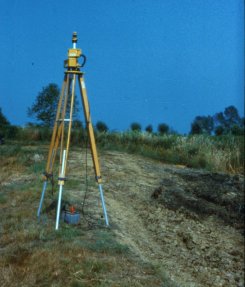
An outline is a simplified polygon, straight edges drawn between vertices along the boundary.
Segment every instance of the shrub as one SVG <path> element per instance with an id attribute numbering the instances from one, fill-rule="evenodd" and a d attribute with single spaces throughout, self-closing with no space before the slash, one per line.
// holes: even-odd
<path id="1" fill-rule="evenodd" d="M 96 128 L 98 132 L 107 132 L 108 131 L 108 127 L 107 126 L 104 122 L 100 121 L 99 120 L 96 124 Z"/>
<path id="2" fill-rule="evenodd" d="M 140 132 L 141 130 L 141 125 L 139 123 L 135 122 L 133 122 L 130 126 L 131 130 L 134 131 Z"/>
<path id="3" fill-rule="evenodd" d="M 158 125 L 158 131 L 160 135 L 167 134 L 169 131 L 169 126 L 167 124 L 163 123 L 162 123 Z"/>
<path id="4" fill-rule="evenodd" d="M 148 125 L 145 129 L 146 132 L 151 133 L 153 132 L 153 128 L 152 125 Z"/>

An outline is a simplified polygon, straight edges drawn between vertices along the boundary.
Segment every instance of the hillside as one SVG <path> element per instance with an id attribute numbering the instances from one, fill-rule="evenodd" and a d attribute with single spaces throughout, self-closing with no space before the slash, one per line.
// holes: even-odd
<path id="1" fill-rule="evenodd" d="M 86 151 L 73 150 L 70 155 L 68 178 L 63 194 L 64 203 L 72 203 L 80 212 L 84 201 L 84 214 L 78 227 L 61 223 L 59 232 L 54 232 L 57 191 L 53 196 L 50 187 L 46 195 L 43 213 L 39 224 L 35 218 L 42 187 L 41 174 L 44 168 L 47 146 L 11 147 L 1 147 L 0 197 L 1 215 L 0 236 L 0 286 L 244 286 L 244 191 L 243 184 L 244 178 L 240 175 L 229 175 L 191 169 L 181 166 L 168 165 L 139 156 L 115 151 L 103 151 L 100 157 L 105 197 L 110 223 L 110 229 L 104 228 L 99 196 L 92 169 L 92 162 L 89 155 L 86 161 Z"/>

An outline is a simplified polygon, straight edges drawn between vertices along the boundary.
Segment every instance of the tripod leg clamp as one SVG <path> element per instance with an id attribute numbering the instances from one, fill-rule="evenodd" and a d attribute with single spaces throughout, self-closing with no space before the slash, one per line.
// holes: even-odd
<path id="1" fill-rule="evenodd" d="M 67 179 L 64 177 L 59 177 L 58 180 L 58 184 L 60 185 L 64 185 L 64 183 Z"/>

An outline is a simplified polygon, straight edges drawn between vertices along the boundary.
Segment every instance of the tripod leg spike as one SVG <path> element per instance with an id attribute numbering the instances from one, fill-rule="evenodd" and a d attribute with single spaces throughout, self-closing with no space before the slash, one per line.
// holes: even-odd
<path id="1" fill-rule="evenodd" d="M 61 207 L 61 203 L 62 195 L 63 185 L 60 185 L 59 187 L 59 191 L 58 204 L 57 209 L 56 220 L 56 224 L 55 228 L 57 231 L 59 227 L 60 211 Z"/>
<path id="2" fill-rule="evenodd" d="M 100 197 L 101 197 L 102 206 L 105 219 L 106 226 L 109 226 L 109 223 L 107 215 L 106 207 L 104 199 L 103 191 L 102 186 L 102 184 L 99 184 Z"/>
<path id="3" fill-rule="evenodd" d="M 60 180 L 59 183 L 59 193 L 57 209 L 56 220 L 56 225 L 55 229 L 58 230 L 59 226 L 60 213 L 61 207 L 62 192 L 63 188 L 63 184 L 64 184 L 63 180 Z M 66 150 L 63 150 L 62 167 L 61 173 L 60 176 L 62 178 L 64 178 L 65 174 L 65 170 L 66 156 Z"/>
<path id="4" fill-rule="evenodd" d="M 40 217 L 40 215 L 43 202 L 44 198 L 47 185 L 47 180 L 45 180 L 43 186 L 42 194 L 41 197 L 38 210 L 37 213 L 38 220 Z"/>

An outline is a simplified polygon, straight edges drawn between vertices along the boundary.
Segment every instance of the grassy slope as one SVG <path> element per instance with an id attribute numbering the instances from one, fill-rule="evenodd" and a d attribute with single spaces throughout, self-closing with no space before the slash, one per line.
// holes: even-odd
<path id="1" fill-rule="evenodd" d="M 20 145 L 0 146 L 1 171 L 0 176 L 0 214 L 1 218 L 0 229 L 0 286 L 7 286 L 135 286 L 175 286 L 166 275 L 150 264 L 145 264 L 136 259 L 129 249 L 116 241 L 113 230 L 95 227 L 90 229 L 83 226 L 73 227 L 63 224 L 58 232 L 54 232 L 55 211 L 52 211 L 38 223 L 36 217 L 37 206 L 39 201 L 42 183 L 40 176 L 43 167 L 46 154 L 46 148 L 37 146 L 31 147 L 20 147 Z M 40 162 L 35 162 L 32 157 L 36 153 L 45 155 Z"/>
<path id="2" fill-rule="evenodd" d="M 28 146 L 18 143 L 13 143 L 0 146 L 0 160 L 1 164 L 0 181 L 0 286 L 175 286 L 161 269 L 139 259 L 128 247 L 124 241 L 118 242 L 114 229 L 90 228 L 84 223 L 76 227 L 72 227 L 62 224 L 58 232 L 54 232 L 55 214 L 55 209 L 44 215 L 39 224 L 36 219 L 36 213 L 41 191 L 42 183 L 41 176 L 45 163 L 48 146 L 40 145 L 36 142 L 34 146 Z M 241 150 L 235 138 L 214 139 L 203 136 L 199 137 L 190 137 L 168 136 L 160 138 L 152 138 L 144 135 L 130 134 L 115 135 L 101 134 L 97 139 L 99 144 L 106 149 L 117 148 L 155 158 L 164 161 L 206 168 L 218 171 L 228 171 L 233 172 L 241 170 L 242 160 Z M 77 180 L 73 178 L 66 183 L 72 188 L 77 187 Z M 47 192 L 48 203 L 52 202 L 52 195 Z M 36 153 L 41 157 L 37 161 L 33 157 Z M 123 177 L 121 171 L 117 170 L 117 176 Z M 78 161 L 75 157 L 73 165 Z M 111 159 L 107 159 L 109 164 Z"/>

